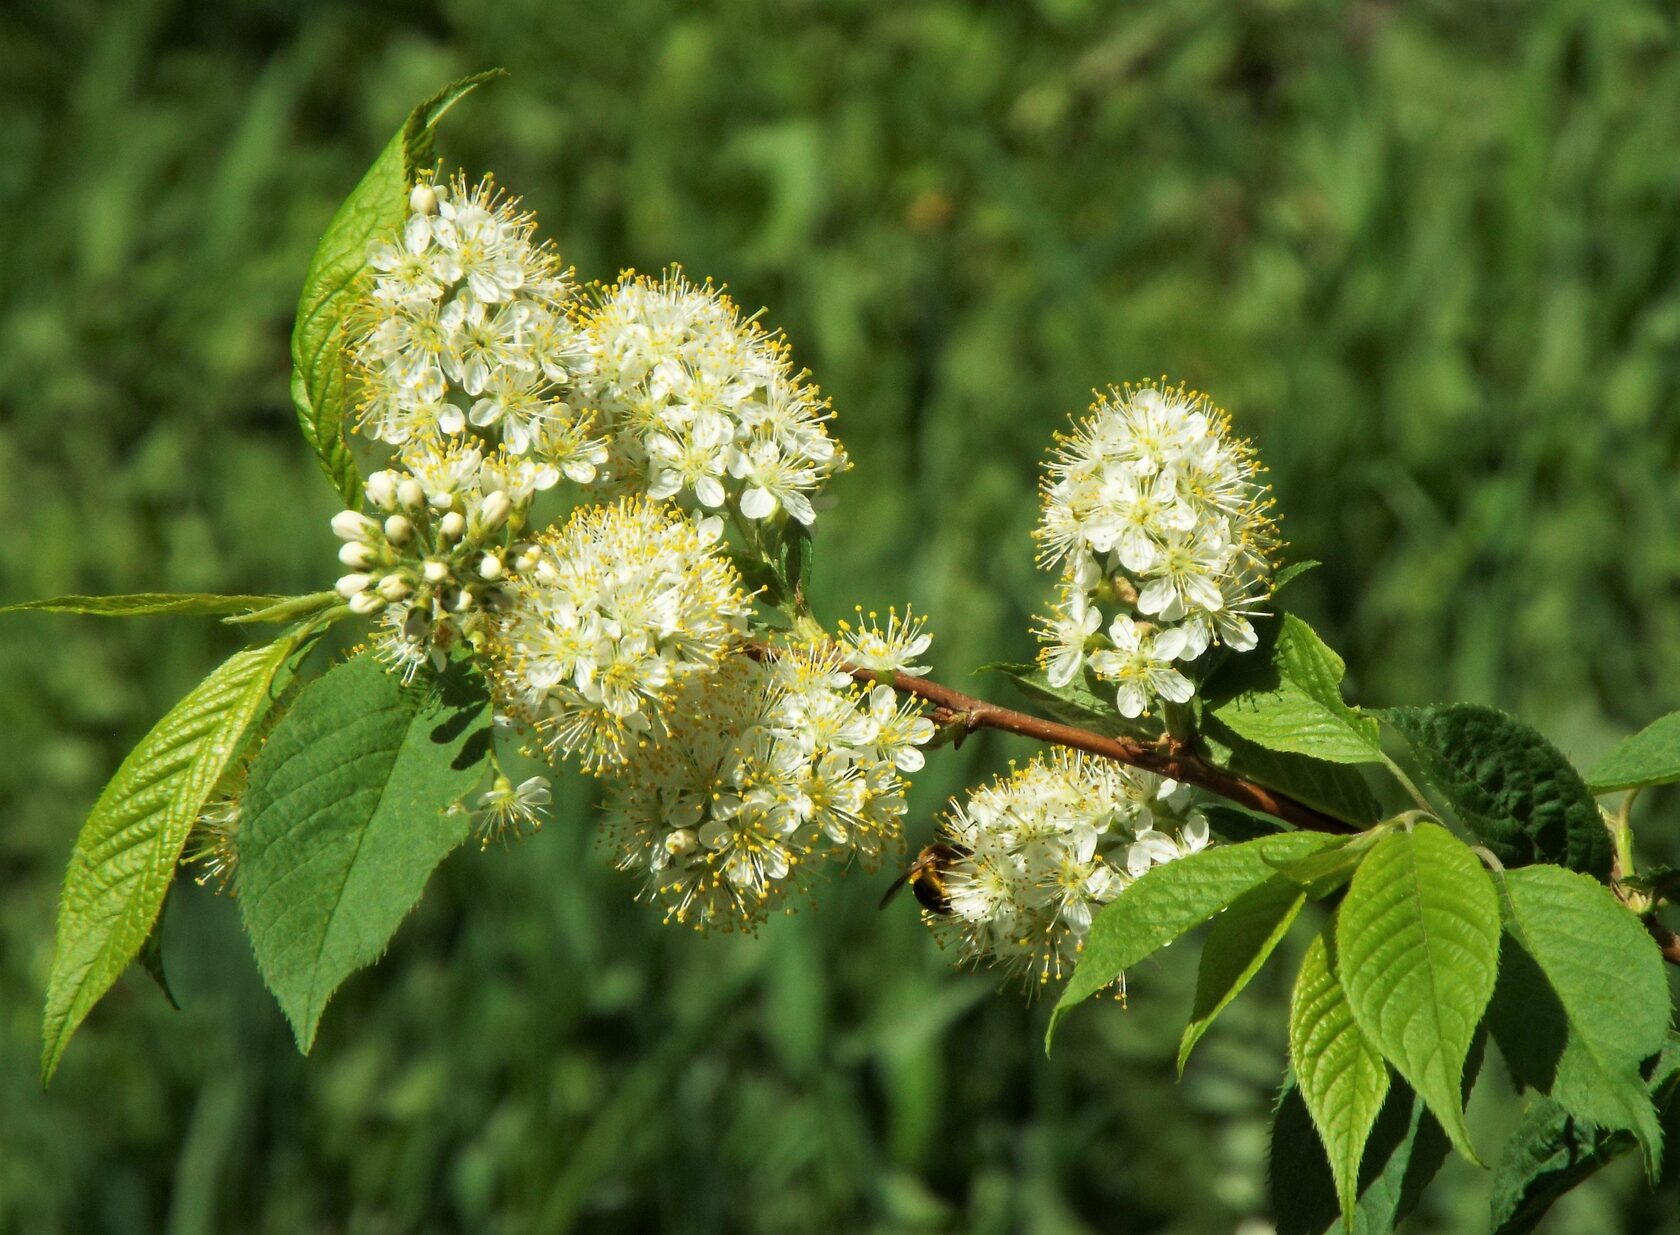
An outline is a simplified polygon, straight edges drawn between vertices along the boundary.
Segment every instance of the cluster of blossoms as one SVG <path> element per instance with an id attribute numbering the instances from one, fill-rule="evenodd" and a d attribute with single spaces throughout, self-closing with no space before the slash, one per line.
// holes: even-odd
<path id="1" fill-rule="evenodd" d="M 1114 685 L 1119 713 L 1135 719 L 1161 700 L 1184 703 L 1194 695 L 1193 679 L 1185 670 L 1216 642 L 1238 652 L 1254 648 L 1257 636 L 1250 620 L 1270 596 L 1276 538 L 1269 494 L 1248 444 L 1232 436 L 1228 418 L 1202 395 L 1181 388 L 1147 385 L 1109 390 L 1072 435 L 1063 438 L 1048 470 L 1038 535 L 1043 559 L 1062 570 L 1059 600 L 1041 626 L 1042 660 L 1052 685 L 1065 686 L 1087 667 L 1096 678 Z M 1104 608 L 1114 616 L 1104 631 Z"/>
<path id="2" fill-rule="evenodd" d="M 400 448 L 430 439 L 449 441 L 471 428 L 516 455 L 533 454 L 586 483 L 605 456 L 603 444 L 588 437 L 589 417 L 578 412 L 570 391 L 589 354 L 570 312 L 574 286 L 551 246 L 534 242 L 535 218 L 518 210 L 487 179 L 472 187 L 459 177 L 446 184 L 419 183 L 411 193 L 409 214 L 399 233 L 376 242 L 368 260 L 375 277 L 361 301 L 351 353 L 361 385 L 358 428 L 370 438 Z"/>
<path id="3" fill-rule="evenodd" d="M 520 540 L 535 494 L 556 484 L 559 475 L 552 466 L 499 450 L 489 456 L 464 441 L 443 445 L 426 437 L 401 457 L 401 469 L 374 472 L 364 486 L 368 513 L 346 510 L 333 518 L 333 530 L 343 542 L 338 558 L 351 572 L 338 579 L 337 590 L 356 614 L 383 616 L 376 642 L 380 653 L 409 679 L 428 662 L 440 667 L 446 651 L 462 637 L 479 638 L 486 617 L 506 607 L 506 574 L 533 553 L 533 546 Z"/>
<path id="4" fill-rule="evenodd" d="M 654 498 L 691 500 L 709 511 L 727 508 L 749 520 L 771 520 L 780 510 L 807 527 L 815 520 L 812 498 L 830 476 L 847 467 L 846 456 L 825 429 L 831 412 L 805 374 L 794 369 L 785 342 L 740 313 L 728 297 L 710 285 L 696 286 L 674 269 L 655 279 L 631 274 L 602 292 L 581 317 L 588 361 L 578 380 L 577 399 L 599 414 L 610 445 L 610 472 L 615 484 Z"/>
<path id="5" fill-rule="evenodd" d="M 1061 976 L 1075 961 L 1097 909 L 1118 897 L 1132 881 L 1152 867 L 1206 848 L 1210 836 L 1204 817 L 1187 808 L 1187 792 L 1175 782 L 1106 760 L 1060 749 L 974 791 L 944 818 L 939 839 L 955 857 L 941 871 L 949 912 L 928 918 L 943 935 L 957 939 L 963 961 L 987 960 L 1045 983 Z"/>
<path id="6" fill-rule="evenodd" d="M 648 896 L 664 906 L 667 918 L 699 928 L 753 926 L 803 881 L 815 862 L 855 859 L 873 870 L 885 844 L 897 840 L 905 808 L 903 774 L 924 766 L 920 748 L 935 732 L 914 699 L 901 699 L 886 685 L 865 690 L 845 670 L 841 654 L 830 644 L 779 647 L 759 660 L 738 656 L 725 661 L 714 674 L 689 677 L 663 728 L 642 738 L 628 774 L 611 781 L 605 807 L 622 868 L 643 874 Z"/>
<path id="7" fill-rule="evenodd" d="M 487 643 L 500 705 L 506 714 L 538 731 L 548 752 L 572 754 L 591 771 L 621 767 L 662 724 L 688 678 L 707 675 L 742 640 L 750 607 L 735 569 L 716 549 L 721 527 L 717 519 L 699 520 L 639 497 L 578 509 L 563 526 L 539 534 L 520 559 L 516 576 L 508 583 L 506 611 Z"/>

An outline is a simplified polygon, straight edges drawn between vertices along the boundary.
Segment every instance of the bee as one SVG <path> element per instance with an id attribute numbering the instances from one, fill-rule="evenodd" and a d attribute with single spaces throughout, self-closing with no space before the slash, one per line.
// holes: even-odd
<path id="1" fill-rule="evenodd" d="M 942 842 L 928 845 L 921 850 L 913 862 L 888 888 L 880 903 L 880 908 L 885 908 L 907 884 L 917 900 L 928 913 L 941 916 L 951 913 L 945 878 L 948 867 L 969 855 L 970 849 L 959 844 Z"/>

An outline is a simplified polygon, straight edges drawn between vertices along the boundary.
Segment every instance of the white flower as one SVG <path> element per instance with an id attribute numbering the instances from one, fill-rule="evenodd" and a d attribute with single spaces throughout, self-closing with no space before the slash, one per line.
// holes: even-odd
<path id="1" fill-rule="evenodd" d="M 686 678 L 662 725 L 642 738 L 608 785 L 605 809 L 622 868 L 644 873 L 646 896 L 663 904 L 668 919 L 703 929 L 751 929 L 823 866 L 856 858 L 872 869 L 886 843 L 898 838 L 906 807 L 901 772 L 919 765 L 915 748 L 933 733 L 912 699 L 900 706 L 888 687 L 866 692 L 852 681 L 832 649 L 793 645 L 760 662 L 737 656 L 725 660 L 714 672 Z"/>
<path id="2" fill-rule="evenodd" d="M 1071 682 L 1087 659 L 1099 676 L 1118 682 L 1117 707 L 1129 718 L 1148 712 L 1158 698 L 1183 702 L 1193 695 L 1194 681 L 1187 673 L 1162 667 L 1162 661 L 1197 661 L 1216 641 L 1234 651 L 1251 650 L 1258 642 L 1251 620 L 1270 595 L 1276 535 L 1269 513 L 1272 500 L 1248 445 L 1231 435 L 1228 418 L 1201 394 L 1147 383 L 1102 394 L 1073 434 L 1063 438 L 1048 468 L 1038 535 L 1042 559 L 1062 569 L 1062 599 L 1037 630 L 1046 647 L 1041 657 L 1053 684 Z M 1090 617 L 1100 604 L 1117 617 L 1110 649 L 1087 649 L 1101 621 Z M 1132 618 L 1146 618 L 1157 633 L 1152 640 L 1132 637 Z"/>
<path id="3" fill-rule="evenodd" d="M 958 941 L 963 961 L 990 961 L 1043 982 L 1060 977 L 1073 964 L 1098 909 L 1122 895 L 1133 879 L 1154 865 L 1206 846 L 1209 832 L 1200 817 L 1171 813 L 1171 782 L 1117 763 L 1059 749 L 955 802 L 941 825 L 939 840 L 960 856 L 943 870 L 950 913 L 924 915 L 935 929 Z"/>
<path id="4" fill-rule="evenodd" d="M 847 461 L 825 427 L 832 414 L 815 388 L 793 369 L 785 344 L 750 318 L 744 320 L 732 302 L 712 285 L 695 286 L 674 268 L 656 280 L 629 274 L 603 293 L 583 317 L 586 358 L 579 364 L 572 404 L 598 412 L 611 445 L 609 472 L 620 487 L 656 498 L 691 501 L 710 511 L 727 505 L 749 520 L 774 520 L 780 511 L 807 527 L 816 518 L 812 498 Z"/>
<path id="5" fill-rule="evenodd" d="M 549 750 L 575 754 L 591 770 L 623 763 L 637 742 L 657 731 L 684 679 L 710 671 L 740 638 L 750 606 L 734 569 L 705 539 L 693 519 L 637 498 L 577 510 L 563 527 L 542 533 L 519 556 L 520 572 L 505 585 L 507 611 L 491 634 L 490 653 L 503 709 L 540 731 Z"/>
<path id="6" fill-rule="evenodd" d="M 498 772 L 491 789 L 482 794 L 477 802 L 478 812 L 475 822 L 483 847 L 493 841 L 540 830 L 546 810 L 552 801 L 549 778 L 539 775 L 528 778 L 516 786 L 504 775 Z"/>
<path id="7" fill-rule="evenodd" d="M 891 607 L 885 629 L 878 624 L 878 615 L 871 610 L 866 616 L 860 605 L 856 610 L 859 619 L 855 625 L 844 620 L 838 622 L 841 643 L 847 651 L 847 661 L 854 666 L 888 674 L 896 672 L 918 675 L 929 673 L 930 665 L 912 663 L 927 652 L 933 637 L 925 632 L 926 618 L 913 615 L 908 605 L 901 617 L 896 608 Z"/>
<path id="8" fill-rule="evenodd" d="M 1193 683 L 1172 666 L 1183 644 L 1184 635 L 1177 629 L 1154 635 L 1143 634 L 1140 625 L 1122 614 L 1108 629 L 1112 648 L 1093 653 L 1090 657 L 1091 670 L 1100 679 L 1117 683 L 1116 702 L 1120 714 L 1130 719 L 1140 717 L 1156 697 L 1183 704 L 1194 695 Z"/>

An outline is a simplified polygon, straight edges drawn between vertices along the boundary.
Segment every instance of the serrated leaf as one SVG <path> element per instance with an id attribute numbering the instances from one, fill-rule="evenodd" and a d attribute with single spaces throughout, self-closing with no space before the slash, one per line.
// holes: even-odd
<path id="1" fill-rule="evenodd" d="M 1476 1029 L 1493 993 L 1498 969 L 1500 930 L 1499 901 L 1491 880 L 1469 848 L 1442 827 L 1427 823 L 1385 835 L 1360 864 L 1336 917 L 1336 968 L 1360 1028 L 1426 1102 L 1460 1152 L 1479 1164 L 1464 1124 L 1460 1082 Z"/>
<path id="2" fill-rule="evenodd" d="M 1423 1103 L 1402 1080 L 1391 1080 L 1388 1095 L 1367 1141 L 1359 1177 L 1360 1194 L 1350 1235 L 1390 1235 L 1411 1212 L 1450 1151 L 1449 1141 Z M 1283 1090 L 1273 1120 L 1268 1172 L 1278 1235 L 1342 1235 L 1350 1230 L 1337 1215 L 1339 1205 L 1323 1145 L 1296 1084 L 1290 1083 Z"/>
<path id="3" fill-rule="evenodd" d="M 1234 844 L 1287 833 L 1293 830 L 1278 819 L 1221 803 L 1206 803 L 1198 808 L 1208 823 L 1214 836 L 1225 842 Z"/>
<path id="4" fill-rule="evenodd" d="M 1239 737 L 1211 714 L 1205 712 L 1199 737 L 1211 760 L 1222 769 L 1288 796 L 1326 814 L 1360 826 L 1376 822 L 1381 809 L 1356 765 L 1330 762 L 1298 754 L 1270 750 Z"/>
<path id="5" fill-rule="evenodd" d="M 1530 1105 L 1509 1141 L 1495 1173 L 1491 1199 L 1491 1225 L 1495 1235 L 1526 1235 L 1539 1223 L 1554 1202 L 1610 1162 L 1637 1145 L 1630 1133 L 1599 1128 L 1579 1119 L 1551 1099 L 1542 1097 Z M 1680 1054 L 1672 1037 L 1650 1072 L 1645 1086 L 1660 1110 L 1671 1099 L 1674 1080 L 1680 1067 Z"/>
<path id="6" fill-rule="evenodd" d="M 1215 917 L 1201 953 L 1193 1011 L 1181 1037 L 1177 1065 L 1180 1076 L 1197 1041 L 1264 965 L 1295 920 L 1307 899 L 1304 889 L 1276 875 L 1238 897 Z"/>
<path id="7" fill-rule="evenodd" d="M 470 814 L 448 810 L 476 787 L 489 746 L 490 707 L 481 681 L 460 665 L 449 668 L 438 683 L 405 687 L 365 652 L 304 688 L 252 765 L 239 838 L 240 907 L 260 970 L 291 1023 L 300 1050 L 308 1053 L 328 999 L 347 976 L 375 960 L 419 897 L 434 868 L 470 832 Z"/>
<path id="8" fill-rule="evenodd" d="M 1585 778 L 1594 794 L 1680 782 L 1680 711 L 1661 718 L 1616 745 L 1597 762 Z"/>
<path id="9" fill-rule="evenodd" d="M 1291 999 L 1289 1029 L 1290 1061 L 1304 1102 L 1323 1143 L 1331 1169 L 1345 1226 L 1352 1227 L 1358 1198 L 1360 1170 L 1365 1148 L 1389 1090 L 1389 1072 L 1381 1054 L 1358 1026 L 1332 962 L 1335 930 L 1329 925 L 1314 938 L 1305 955 Z"/>
<path id="10" fill-rule="evenodd" d="M 136 962 L 153 981 L 173 1009 L 179 1011 L 181 1007 L 174 994 L 167 974 L 162 947 L 162 933 L 169 897 L 166 891 L 164 903 L 160 908 L 157 916 L 136 958 Z"/>
<path id="11" fill-rule="evenodd" d="M 1654 1178 L 1661 1161 L 1661 1131 L 1640 1067 L 1667 1042 L 1670 1019 L 1668 989 L 1659 950 L 1636 917 L 1605 887 L 1589 877 L 1552 866 L 1533 866 L 1505 872 L 1501 881 L 1508 941 L 1490 1024 L 1516 1079 L 1555 1099 L 1568 1113 L 1602 1128 L 1633 1132 L 1645 1155 L 1648 1173 Z"/>
<path id="12" fill-rule="evenodd" d="M 1275 874 L 1265 857 L 1301 856 L 1331 842 L 1331 836 L 1304 832 L 1281 834 L 1237 845 L 1216 846 L 1153 868 L 1097 913 L 1076 967 L 1053 1012 L 1046 1036 L 1047 1051 L 1060 1019 L 1074 1006 L 1116 981 L 1129 968 L 1213 916 L 1218 911 Z"/>
<path id="13" fill-rule="evenodd" d="M 1271 750 L 1310 756 L 1331 762 L 1356 764 L 1382 761 L 1379 723 L 1346 704 L 1339 690 L 1346 666 L 1303 620 L 1287 613 L 1263 627 L 1260 647 L 1234 657 L 1210 683 L 1205 710 L 1240 737 Z"/>
<path id="14" fill-rule="evenodd" d="M 315 451 L 327 475 L 347 507 L 361 507 L 361 480 L 342 431 L 352 401 L 345 347 L 345 319 L 354 302 L 371 243 L 381 234 L 398 228 L 405 217 L 407 197 L 418 170 L 432 162 L 435 126 L 454 103 L 479 85 L 503 74 L 498 69 L 452 82 L 414 110 L 332 218 L 312 258 L 301 295 L 291 343 L 293 365 L 291 392 L 303 436 Z"/>
<path id="15" fill-rule="evenodd" d="M 140 953 L 159 914 L 188 835 L 210 793 L 238 747 L 240 738 L 266 700 L 275 674 L 299 645 L 299 635 L 287 635 L 267 646 L 235 653 L 185 697 L 131 751 L 101 794 L 75 843 L 60 902 L 56 945 L 43 1018 L 42 1084 L 49 1081 L 73 1032 L 122 971 Z"/>
<path id="16" fill-rule="evenodd" d="M 100 616 L 140 616 L 173 614 L 200 615 L 246 614 L 258 612 L 288 598 L 278 596 L 147 593 L 104 596 L 69 595 L 20 602 L 0 607 L 0 614 L 29 611 Z"/>
<path id="17" fill-rule="evenodd" d="M 1481 705 L 1455 704 L 1421 708 L 1395 708 L 1380 714 L 1411 743 L 1426 776 L 1447 799 L 1465 825 L 1507 868 L 1548 861 L 1607 880 L 1612 848 L 1595 802 L 1573 767 L 1542 735 L 1514 717 Z"/>

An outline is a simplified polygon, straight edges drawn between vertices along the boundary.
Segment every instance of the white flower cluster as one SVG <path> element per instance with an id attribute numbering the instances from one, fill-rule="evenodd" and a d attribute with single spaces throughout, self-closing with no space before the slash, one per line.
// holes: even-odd
<path id="1" fill-rule="evenodd" d="M 671 703 L 687 679 L 710 672 L 741 639 L 750 607 L 735 569 L 715 547 L 720 530 L 715 519 L 701 521 L 640 497 L 578 509 L 564 526 L 541 533 L 519 561 L 517 574 L 507 583 L 508 610 L 491 635 L 488 648 L 503 711 L 540 732 L 548 751 L 575 754 L 586 768 L 596 770 L 623 764 L 668 718 Z"/>
<path id="2" fill-rule="evenodd" d="M 577 413 L 567 393 L 589 353 L 568 309 L 574 288 L 551 246 L 534 242 L 535 218 L 519 211 L 488 178 L 473 186 L 458 176 L 446 184 L 420 183 L 412 191 L 408 216 L 398 233 L 375 242 L 368 261 L 375 275 L 361 303 L 351 354 L 362 386 L 358 426 L 367 436 L 394 446 L 460 437 L 469 427 L 516 455 L 533 454 L 586 484 L 605 455 L 601 444 L 588 438 L 589 419 Z"/>
<path id="3" fill-rule="evenodd" d="M 338 580 L 336 589 L 358 615 L 383 617 L 375 642 L 378 652 L 409 680 L 428 662 L 440 668 L 444 654 L 462 636 L 477 636 L 485 616 L 506 606 L 505 575 L 531 548 L 518 539 L 536 493 L 555 484 L 559 475 L 552 466 L 500 450 L 488 456 L 465 442 L 442 445 L 427 437 L 402 456 L 400 470 L 375 471 L 364 484 L 368 513 L 346 510 L 333 518 L 333 530 L 343 542 L 338 558 L 351 571 Z"/>
<path id="4" fill-rule="evenodd" d="M 905 807 L 902 774 L 923 767 L 921 747 L 935 732 L 914 699 L 901 700 L 885 685 L 865 691 L 851 679 L 833 647 L 785 647 L 761 661 L 732 657 L 713 674 L 689 678 L 664 727 L 642 740 L 629 772 L 610 783 L 605 809 L 622 868 L 646 875 L 646 895 L 664 905 L 667 918 L 703 929 L 751 929 L 794 889 L 816 862 L 857 858 L 872 870 L 885 843 L 898 838 Z"/>
<path id="5" fill-rule="evenodd" d="M 1186 810 L 1187 793 L 1174 782 L 1109 761 L 1061 749 L 971 792 L 965 803 L 953 802 L 938 837 L 956 856 L 941 871 L 948 913 L 924 915 L 937 930 L 958 940 L 963 961 L 989 961 L 1043 983 L 1062 976 L 1080 951 L 1096 910 L 1121 895 L 1132 881 L 1152 867 L 1207 847 L 1210 831 L 1201 815 Z"/>
<path id="6" fill-rule="evenodd" d="M 1041 626 L 1042 660 L 1053 685 L 1067 685 L 1086 665 L 1097 678 L 1114 684 L 1120 714 L 1137 718 L 1159 699 L 1183 703 L 1194 695 L 1194 683 L 1181 667 L 1200 658 L 1215 641 L 1237 652 L 1254 648 L 1257 636 L 1250 620 L 1270 596 L 1276 540 L 1268 491 L 1248 444 L 1231 435 L 1229 419 L 1201 394 L 1147 383 L 1108 391 L 1071 436 L 1063 437 L 1049 468 L 1038 535 L 1043 559 L 1062 568 L 1061 598 Z M 1105 605 L 1114 618 L 1102 633 Z"/>
<path id="7" fill-rule="evenodd" d="M 782 511 L 808 527 L 815 517 L 812 499 L 831 475 L 845 468 L 847 458 L 825 429 L 832 412 L 803 373 L 794 370 L 784 341 L 740 314 L 728 297 L 710 285 L 696 286 L 674 269 L 656 280 L 630 274 L 603 292 L 582 317 L 590 361 L 578 380 L 577 401 L 599 414 L 610 443 L 612 476 L 619 485 L 662 499 L 691 499 L 707 510 L 728 508 L 749 520 L 770 520 Z"/>

